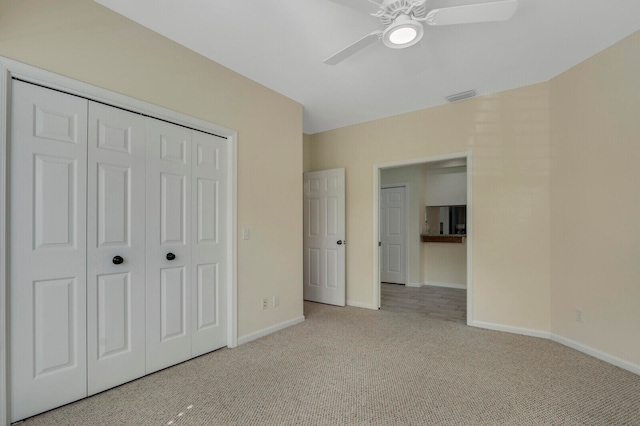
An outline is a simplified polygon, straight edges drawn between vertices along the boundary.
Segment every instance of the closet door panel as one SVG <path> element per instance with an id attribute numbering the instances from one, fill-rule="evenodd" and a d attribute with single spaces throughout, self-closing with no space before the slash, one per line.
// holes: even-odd
<path id="1" fill-rule="evenodd" d="M 86 244 L 86 162 L 87 104 L 86 100 L 14 80 L 12 87 L 12 117 L 9 147 L 10 180 L 9 197 L 9 294 L 10 318 L 9 322 L 11 409 L 13 422 L 86 396 Z"/>
<path id="2" fill-rule="evenodd" d="M 185 321 L 185 312 L 186 304 L 183 296 L 186 294 L 185 271 L 183 267 L 176 268 L 164 268 L 160 270 L 161 275 L 160 304 L 161 334 L 160 341 L 164 342 L 176 337 L 184 336 L 186 334 Z"/>
<path id="3" fill-rule="evenodd" d="M 227 184 L 226 155 L 226 140 L 203 132 L 193 131 L 192 186 L 193 201 L 191 206 L 192 224 L 192 303 L 193 309 L 191 321 L 192 333 L 192 355 L 196 356 L 226 346 L 227 339 L 226 316 L 226 278 L 226 203 Z"/>
<path id="4" fill-rule="evenodd" d="M 191 318 L 191 245 L 191 218 L 190 214 L 191 198 L 191 130 L 154 119 L 147 119 L 147 191 L 146 254 L 147 276 L 147 344 L 146 371 L 149 373 L 191 358 L 191 329 L 188 325 Z"/>
<path id="5" fill-rule="evenodd" d="M 96 313 L 98 318 L 97 325 L 97 358 L 98 362 L 105 360 L 105 358 L 122 354 L 124 352 L 129 352 L 133 343 L 130 338 L 132 329 L 131 318 L 131 273 L 121 273 L 119 274 L 107 274 L 98 276 Z M 96 372 L 90 372 L 91 377 Z"/>
<path id="6" fill-rule="evenodd" d="M 184 246 L 186 239 L 185 229 L 186 199 L 187 184 L 185 175 L 160 172 L 160 198 L 161 202 L 160 213 L 160 244 L 167 247 L 173 245 Z"/>
<path id="7" fill-rule="evenodd" d="M 145 374 L 145 198 L 145 141 L 146 135 L 145 118 L 139 115 L 101 104 L 89 102 L 88 170 L 88 232 L 87 236 L 88 276 L 87 288 L 88 312 L 88 393 L 93 394 L 137 378 Z"/>

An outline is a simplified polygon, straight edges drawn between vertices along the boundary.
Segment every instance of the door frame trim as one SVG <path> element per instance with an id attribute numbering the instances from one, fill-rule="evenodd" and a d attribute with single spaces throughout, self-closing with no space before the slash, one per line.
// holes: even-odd
<path id="1" fill-rule="evenodd" d="M 7 217 L 8 163 L 7 148 L 10 132 L 11 79 L 16 78 L 21 80 L 107 104 L 116 107 L 140 113 L 205 132 L 226 137 L 229 145 L 226 161 L 228 169 L 227 230 L 227 263 L 230 287 L 227 292 L 227 346 L 231 348 L 238 346 L 237 325 L 237 167 L 238 138 L 236 130 L 225 127 L 140 100 L 104 89 L 0 56 L 0 127 L 5 130 L 0 132 L 0 426 L 10 424 L 10 394 L 8 386 L 8 333 L 7 274 Z"/>
<path id="2" fill-rule="evenodd" d="M 466 159 L 467 177 L 467 221 L 466 225 L 467 235 L 466 263 L 467 271 L 467 324 L 471 325 L 473 320 L 473 221 L 472 178 L 473 174 L 472 161 L 472 150 L 454 153 L 416 158 L 373 164 L 373 239 L 372 243 L 373 253 L 373 264 L 372 277 L 373 295 L 372 306 L 376 309 L 380 309 L 381 303 L 380 264 L 378 244 L 379 238 L 379 214 L 381 171 L 383 169 L 407 166 L 451 160 Z"/>
<path id="3" fill-rule="evenodd" d="M 410 186 L 409 182 L 398 182 L 400 183 L 386 184 L 381 184 L 379 191 L 383 189 L 394 188 L 398 188 L 403 187 L 405 191 L 404 204 L 404 218 L 405 222 L 404 231 L 404 252 L 405 260 L 404 264 L 405 270 L 405 279 L 404 285 L 407 286 L 410 284 L 410 277 L 409 234 L 409 220 L 408 216 L 409 212 L 409 192 Z M 378 209 L 380 207 L 378 204 Z"/>

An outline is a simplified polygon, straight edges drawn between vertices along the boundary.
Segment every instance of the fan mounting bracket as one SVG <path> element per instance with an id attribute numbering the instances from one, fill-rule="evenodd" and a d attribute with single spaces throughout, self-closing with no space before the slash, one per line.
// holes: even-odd
<path id="1" fill-rule="evenodd" d="M 404 14 L 418 19 L 426 17 L 427 13 L 425 5 L 426 0 L 384 0 L 380 6 L 380 8 L 377 12 L 372 14 L 372 16 L 378 17 L 383 25 L 386 27 L 392 24 L 397 17 Z"/>

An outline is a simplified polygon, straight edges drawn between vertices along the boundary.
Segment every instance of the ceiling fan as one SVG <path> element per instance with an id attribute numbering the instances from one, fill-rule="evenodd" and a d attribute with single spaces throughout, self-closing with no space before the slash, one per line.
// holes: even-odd
<path id="1" fill-rule="evenodd" d="M 518 6 L 518 0 L 505 0 L 488 3 L 433 9 L 428 12 L 425 6 L 426 0 L 383 0 L 378 11 L 371 15 L 379 18 L 385 29 L 374 31 L 341 50 L 324 61 L 327 65 L 335 65 L 381 38 L 385 46 L 396 49 L 407 48 L 419 42 L 424 33 L 423 21 L 432 26 L 500 21 L 510 19 Z"/>

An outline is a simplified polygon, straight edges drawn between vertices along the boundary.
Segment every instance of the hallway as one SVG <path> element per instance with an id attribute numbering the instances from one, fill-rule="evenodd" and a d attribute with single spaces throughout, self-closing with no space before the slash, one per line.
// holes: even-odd
<path id="1" fill-rule="evenodd" d="M 404 285 L 381 283 L 381 309 L 397 312 L 414 313 L 431 317 L 440 318 L 446 320 L 466 323 L 466 290 L 442 287 L 429 286 L 415 287 L 408 287 Z"/>

